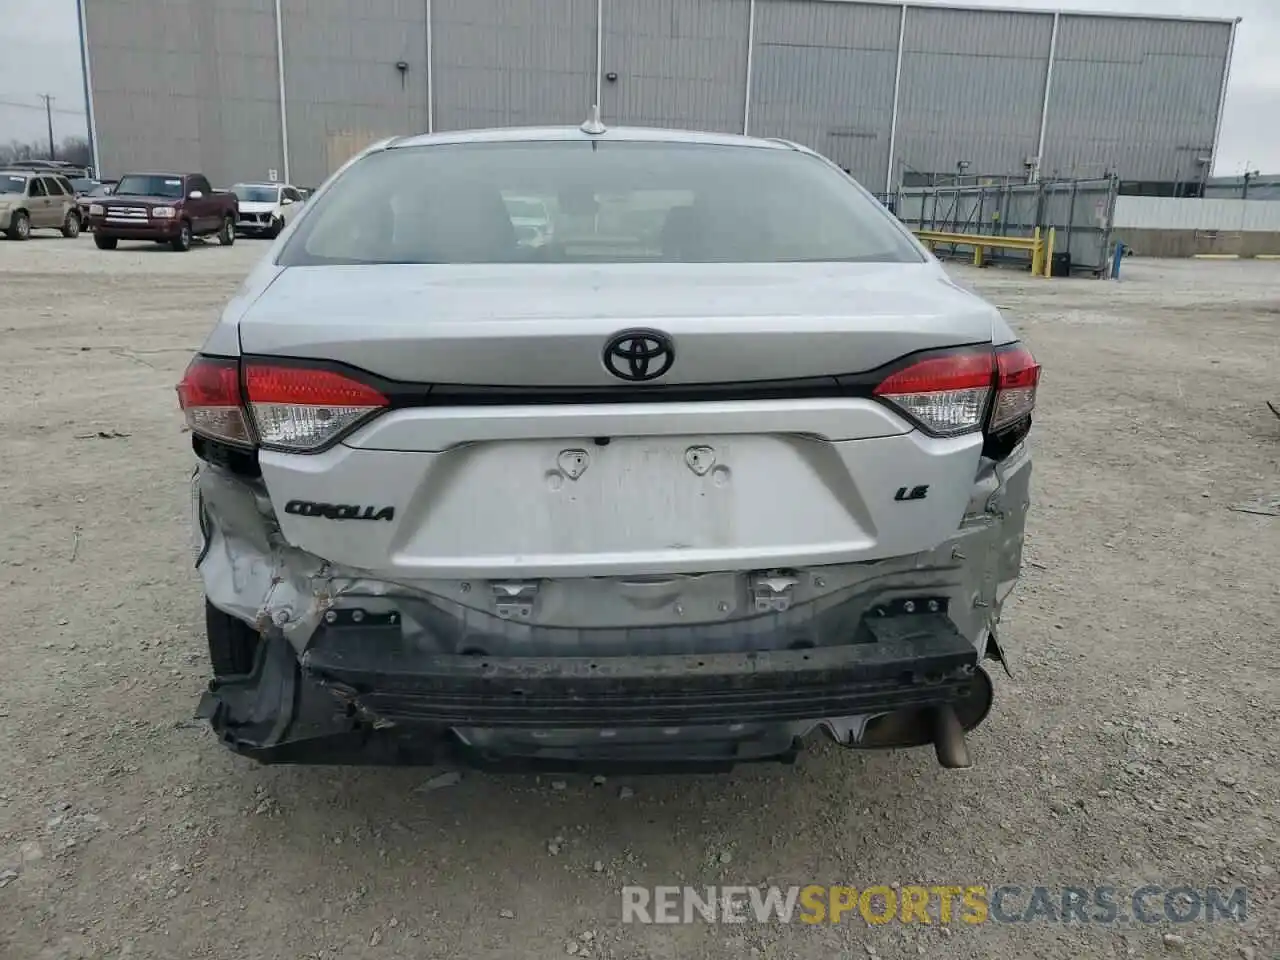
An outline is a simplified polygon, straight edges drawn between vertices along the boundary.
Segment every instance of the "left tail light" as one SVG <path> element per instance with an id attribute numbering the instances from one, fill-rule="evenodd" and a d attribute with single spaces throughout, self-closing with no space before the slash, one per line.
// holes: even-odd
<path id="1" fill-rule="evenodd" d="M 389 406 L 388 398 L 373 387 L 353 377 L 331 369 L 279 364 L 263 361 L 196 356 L 178 386 L 179 401 L 193 434 L 241 446 L 256 446 L 289 452 L 310 453 L 326 448 L 359 423 Z"/>
<path id="2" fill-rule="evenodd" d="M 328 445 L 357 424 L 388 406 L 388 398 L 371 386 L 334 370 L 274 365 L 258 362 L 246 362 L 244 373 L 246 397 L 261 444 L 265 447 L 295 452 L 313 451 Z"/>
<path id="3" fill-rule="evenodd" d="M 239 379 L 239 362 L 235 359 L 209 357 L 197 355 L 190 363 L 177 387 L 179 402 L 189 428 L 194 434 L 240 446 L 253 446 L 253 439 L 242 403 Z"/>

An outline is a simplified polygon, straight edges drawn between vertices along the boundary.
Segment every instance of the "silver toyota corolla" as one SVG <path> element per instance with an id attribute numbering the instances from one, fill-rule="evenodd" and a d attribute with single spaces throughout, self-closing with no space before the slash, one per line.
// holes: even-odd
<path id="1" fill-rule="evenodd" d="M 384 141 L 357 156 L 323 187 L 252 272 L 178 385 L 199 462 L 193 481 L 195 549 L 205 592 L 213 679 L 199 709 L 228 747 L 264 762 L 465 762 L 562 767 L 718 768 L 749 760 L 789 759 L 819 731 L 852 749 L 933 745 L 945 766 L 969 764 L 965 733 L 984 720 L 993 694 L 982 660 L 1003 661 L 995 627 L 1019 572 L 1031 466 L 1026 444 L 1040 368 L 993 307 L 960 287 L 876 200 L 828 160 L 791 142 L 598 125 L 580 127 L 457 132 Z M 535 197 L 551 221 L 543 243 L 521 243 L 512 220 Z"/>

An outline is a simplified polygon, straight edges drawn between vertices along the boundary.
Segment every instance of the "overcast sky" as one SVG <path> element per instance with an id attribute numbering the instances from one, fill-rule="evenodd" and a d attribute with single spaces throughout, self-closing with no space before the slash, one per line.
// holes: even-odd
<path id="1" fill-rule="evenodd" d="M 1028 9 L 1063 9 L 1243 18 L 1237 40 L 1215 175 L 1239 174 L 1247 167 L 1280 174 L 1280 20 L 1280 0 L 1013 0 L 968 0 L 966 5 L 1017 7 Z M 46 120 L 39 94 L 53 95 L 55 138 L 85 133 L 84 106 L 75 0 L 0 0 L 0 109 L 0 142 L 45 137 Z M 944 5 L 943 0 L 916 0 Z"/>

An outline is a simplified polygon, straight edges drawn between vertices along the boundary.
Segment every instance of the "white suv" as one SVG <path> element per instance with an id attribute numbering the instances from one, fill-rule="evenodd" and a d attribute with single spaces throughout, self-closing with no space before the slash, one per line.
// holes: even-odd
<path id="1" fill-rule="evenodd" d="M 459 132 L 386 141 L 359 155 L 324 186 L 249 277 L 178 386 L 200 464 L 193 480 L 196 542 L 215 678 L 199 710 L 229 747 L 265 762 L 414 762 L 441 758 L 551 766 L 721 767 L 752 759 L 787 759 L 817 730 L 852 748 L 934 745 L 944 765 L 967 765 L 965 733 L 985 718 L 993 693 L 982 659 L 1002 659 L 994 631 L 1019 571 L 1030 470 L 1027 437 L 1040 369 L 993 307 L 960 287 L 875 199 L 827 160 L 794 144 L 719 134 L 582 127 Z M 520 244 L 509 200 L 541 197 L 557 226 L 545 243 Z"/>

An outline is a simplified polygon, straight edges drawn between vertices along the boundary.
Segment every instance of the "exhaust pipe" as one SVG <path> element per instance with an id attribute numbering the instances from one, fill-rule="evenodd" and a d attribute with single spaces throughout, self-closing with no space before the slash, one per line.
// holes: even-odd
<path id="1" fill-rule="evenodd" d="M 944 705 L 933 709 L 933 727 L 934 745 L 938 761 L 945 769 L 966 769 L 973 765 L 962 726 L 954 708 L 950 705 Z"/>
<path id="2" fill-rule="evenodd" d="M 842 744 L 851 749 L 885 749 L 933 746 L 940 764 L 946 769 L 965 769 L 971 767 L 972 761 L 965 735 L 981 724 L 988 714 L 994 698 L 994 689 L 989 675 L 980 665 L 975 671 L 972 683 L 966 695 L 958 701 L 937 706 L 906 709 L 872 718 L 866 723 L 859 738 Z"/>

